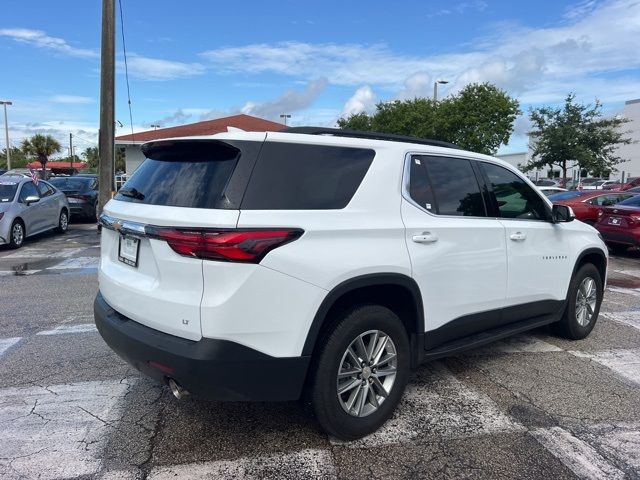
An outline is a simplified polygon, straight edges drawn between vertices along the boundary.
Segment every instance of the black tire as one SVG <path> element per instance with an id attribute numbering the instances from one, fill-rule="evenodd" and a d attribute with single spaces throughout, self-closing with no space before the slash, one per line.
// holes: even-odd
<path id="1" fill-rule="evenodd" d="M 58 226 L 56 227 L 56 231 L 59 233 L 64 233 L 68 230 L 69 220 L 69 214 L 67 210 L 63 208 L 60 213 L 59 218 Z"/>
<path id="2" fill-rule="evenodd" d="M 23 244 L 26 237 L 26 232 L 24 224 L 21 220 L 17 219 L 12 222 L 11 228 L 9 234 L 9 247 L 13 249 L 20 248 Z M 14 229 L 18 228 L 22 231 L 21 235 L 14 235 Z"/>
<path id="3" fill-rule="evenodd" d="M 406 330 L 397 315 L 387 308 L 377 305 L 366 305 L 356 307 L 342 314 L 332 330 L 326 333 L 320 340 L 321 349 L 314 357 L 311 368 L 308 396 L 315 415 L 321 427 L 328 433 L 341 440 L 354 440 L 374 432 L 391 416 L 401 398 L 408 380 L 410 369 L 410 347 Z M 380 398 L 379 407 L 364 416 L 356 416 L 347 412 L 338 397 L 338 374 L 349 346 L 362 334 L 370 331 L 380 331 L 387 335 L 391 340 L 396 352 L 395 377 L 386 398 Z M 357 382 L 370 382 L 371 387 L 365 383 L 353 389 L 366 391 L 373 386 L 373 377 L 380 378 L 385 383 L 389 377 L 377 377 L 375 369 L 368 369 L 366 375 L 366 379 L 348 379 Z M 372 403 L 367 403 L 365 408 L 375 409 Z M 369 402 L 371 397 L 365 396 L 365 402 Z M 378 398 L 374 390 L 372 396 Z M 375 340 L 369 340 L 370 346 Z"/>
<path id="4" fill-rule="evenodd" d="M 577 340 L 586 338 L 593 329 L 596 324 L 603 296 L 603 283 L 598 270 L 593 264 L 586 264 L 581 266 L 570 282 L 566 308 L 563 317 L 554 327 L 555 332 L 560 336 L 568 339 Z M 595 284 L 595 306 L 591 315 L 586 324 L 581 324 L 577 315 L 578 310 L 577 303 L 580 287 L 587 278 L 591 278 Z"/>

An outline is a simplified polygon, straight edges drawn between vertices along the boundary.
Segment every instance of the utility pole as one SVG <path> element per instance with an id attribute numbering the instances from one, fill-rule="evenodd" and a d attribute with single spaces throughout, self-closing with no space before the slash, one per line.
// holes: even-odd
<path id="1" fill-rule="evenodd" d="M 433 99 L 434 103 L 438 101 L 438 84 L 446 84 L 450 82 L 447 80 L 437 80 L 434 82 L 434 86 Z"/>
<path id="2" fill-rule="evenodd" d="M 280 118 L 283 118 L 284 120 L 284 124 L 285 126 L 287 125 L 287 121 L 290 117 L 291 119 L 291 114 L 280 114 Z"/>
<path id="3" fill-rule="evenodd" d="M 73 172 L 73 144 L 72 137 L 73 137 L 72 133 L 69 134 L 70 150 L 69 148 L 70 156 L 70 169 L 71 171 L 70 173 L 72 176 Z"/>
<path id="4" fill-rule="evenodd" d="M 102 27 L 101 46 L 100 119 L 99 142 L 99 200 L 98 215 L 102 212 L 104 205 L 112 198 L 114 177 L 113 169 L 114 155 L 115 118 L 114 110 L 115 94 L 115 0 L 102 0 Z"/>
<path id="5" fill-rule="evenodd" d="M 4 115 L 6 146 L 7 168 L 7 170 L 11 170 L 10 155 L 10 150 L 9 135 L 7 115 L 7 105 L 12 105 L 12 101 L 0 101 L 0 104 L 4 106 Z"/>

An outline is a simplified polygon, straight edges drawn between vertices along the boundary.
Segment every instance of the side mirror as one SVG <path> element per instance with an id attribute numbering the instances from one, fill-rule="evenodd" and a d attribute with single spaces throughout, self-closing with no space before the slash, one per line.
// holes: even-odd
<path id="1" fill-rule="evenodd" d="M 29 196 L 28 195 L 25 199 L 25 204 L 26 202 L 27 206 L 33 203 L 39 202 L 40 201 L 40 197 L 33 195 Z"/>
<path id="2" fill-rule="evenodd" d="M 558 205 L 554 204 L 552 208 L 552 219 L 553 223 L 570 222 L 575 219 L 575 215 L 573 211 L 570 207 L 563 205 Z"/>

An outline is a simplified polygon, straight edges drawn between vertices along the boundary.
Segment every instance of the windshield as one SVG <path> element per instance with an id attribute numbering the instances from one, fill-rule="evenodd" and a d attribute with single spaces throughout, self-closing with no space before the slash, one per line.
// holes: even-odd
<path id="1" fill-rule="evenodd" d="M 18 185 L 16 182 L 0 181 L 0 202 L 11 202 L 13 199 L 17 190 Z"/>
<path id="2" fill-rule="evenodd" d="M 88 178 L 59 177 L 50 179 L 50 183 L 59 189 L 63 191 L 75 190 L 78 191 L 86 189 L 93 180 L 94 179 Z"/>
<path id="3" fill-rule="evenodd" d="M 579 197 L 583 194 L 579 192 L 575 192 L 571 191 L 573 192 L 566 192 L 556 193 L 548 197 L 552 202 L 559 201 L 567 200 Z"/>
<path id="4" fill-rule="evenodd" d="M 618 203 L 616 206 L 640 206 L 640 195 L 637 195 Z"/>

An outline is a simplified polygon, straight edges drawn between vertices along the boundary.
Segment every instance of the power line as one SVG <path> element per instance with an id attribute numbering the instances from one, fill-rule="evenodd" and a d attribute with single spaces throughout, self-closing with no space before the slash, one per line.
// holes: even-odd
<path id="1" fill-rule="evenodd" d="M 132 116 L 132 107 L 131 100 L 129 79 L 128 72 L 128 66 L 126 49 L 125 34 L 124 27 L 123 12 L 121 0 L 118 0 L 119 9 L 120 15 L 122 40 L 125 70 L 125 74 L 127 90 L 128 104 L 129 113 L 131 130 L 132 140 L 136 141 L 135 139 Z"/>

